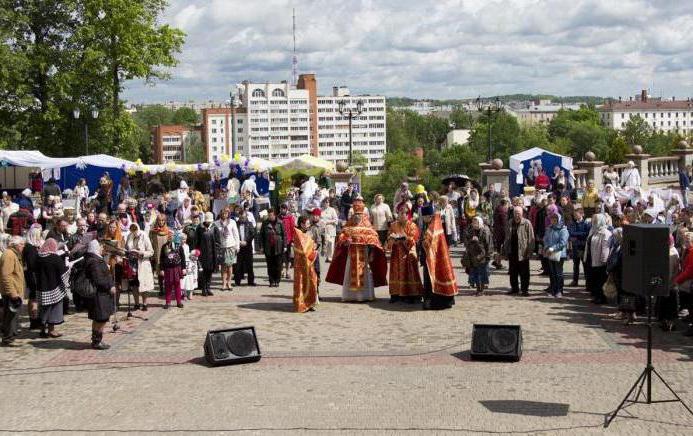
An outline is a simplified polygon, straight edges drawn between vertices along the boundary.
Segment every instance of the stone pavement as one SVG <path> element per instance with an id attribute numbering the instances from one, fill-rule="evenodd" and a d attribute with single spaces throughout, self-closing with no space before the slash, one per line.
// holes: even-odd
<path id="1" fill-rule="evenodd" d="M 146 320 L 121 318 L 121 330 L 105 335 L 112 348 L 104 353 L 88 349 L 89 323 L 84 314 L 71 315 L 60 329 L 65 335 L 59 339 L 39 339 L 35 332 L 24 332 L 18 348 L 0 349 L 1 433 L 138 434 L 156 433 L 225 434 L 693 434 L 693 419 L 679 403 L 632 406 L 606 430 L 602 428 L 605 413 L 615 408 L 645 365 L 645 328 L 641 325 L 627 327 L 609 317 L 614 308 L 592 306 L 583 290 L 570 288 L 563 299 L 548 298 L 539 291 L 546 286 L 546 278 L 532 275 L 532 297 L 508 297 L 506 271 L 493 271 L 489 294 L 476 298 L 464 287 L 452 311 L 421 311 L 419 306 L 390 305 L 385 287 L 377 289 L 378 301 L 365 304 L 340 303 L 341 288 L 323 284 L 317 312 L 293 314 L 290 281 L 274 289 L 266 286 L 265 265 L 256 261 L 257 288 L 242 287 L 207 298 L 196 297 L 183 308 L 163 310 L 155 299 Z M 202 359 L 202 345 L 207 329 L 255 325 L 263 355 L 259 364 L 207 368 Z M 473 323 L 522 324 L 525 354 L 519 363 L 472 362 L 468 357 Z M 665 334 L 655 329 L 654 365 L 686 402 L 693 406 L 693 341 L 676 332 Z M 654 382 L 654 398 L 670 398 L 661 385 Z M 459 284 L 466 284 L 466 276 L 458 269 Z"/>

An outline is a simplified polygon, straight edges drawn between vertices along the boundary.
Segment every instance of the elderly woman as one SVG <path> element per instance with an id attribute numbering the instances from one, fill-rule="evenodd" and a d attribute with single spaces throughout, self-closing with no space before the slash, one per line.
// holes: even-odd
<path id="1" fill-rule="evenodd" d="M 22 299 L 25 287 L 23 266 L 21 261 L 22 257 L 22 251 L 25 245 L 24 238 L 17 236 L 13 236 L 10 240 L 7 248 L 0 259 L 0 295 L 2 295 L 2 346 L 12 346 L 15 338 L 19 330 L 19 315 L 17 309 L 21 304 Z"/>
<path id="2" fill-rule="evenodd" d="M 167 224 L 166 214 L 161 213 L 156 216 L 155 222 L 149 233 L 149 237 L 153 250 L 153 258 L 152 256 L 153 264 L 153 273 L 158 277 L 159 296 L 164 296 L 164 291 L 163 276 L 161 273 L 161 268 L 159 261 L 162 247 L 167 241 L 169 236 L 172 232 Z"/>
<path id="3" fill-rule="evenodd" d="M 590 231 L 587 238 L 585 249 L 584 257 L 586 272 L 587 289 L 593 297 L 592 302 L 596 304 L 604 304 L 606 301 L 602 288 L 607 278 L 606 265 L 610 251 L 612 235 L 612 232 L 608 229 L 606 216 L 603 214 L 595 214 L 592 218 Z"/>
<path id="4" fill-rule="evenodd" d="M 154 280 L 151 259 L 154 255 L 154 250 L 147 234 L 140 229 L 137 223 L 130 224 L 130 232 L 125 243 L 125 248 L 128 254 L 127 261 L 131 267 L 131 269 L 136 275 L 128 280 L 128 289 L 132 292 L 135 302 L 134 310 L 138 310 L 147 311 L 147 293 L 154 290 Z M 142 304 L 140 305 L 140 298 Z"/>
<path id="5" fill-rule="evenodd" d="M 23 259 L 23 263 L 25 267 L 25 281 L 28 292 L 29 305 L 28 308 L 28 313 L 30 320 L 30 329 L 40 329 L 41 325 L 38 315 L 38 305 L 37 301 L 38 289 L 38 268 L 37 266 L 39 251 L 44 242 L 42 235 L 42 228 L 40 224 L 33 224 L 28 231 L 26 238 L 26 244 L 22 253 Z"/>
<path id="6" fill-rule="evenodd" d="M 103 257 L 103 249 L 97 240 L 91 240 L 88 246 L 87 252 L 84 257 L 86 277 L 94 288 L 95 292 L 93 298 L 88 304 L 89 308 L 88 315 L 89 319 L 92 320 L 92 327 L 91 348 L 98 350 L 105 350 L 111 347 L 103 342 L 103 330 L 110 317 L 115 311 L 115 305 L 114 300 L 116 291 L 112 277 L 107 264 Z"/>
<path id="7" fill-rule="evenodd" d="M 10 197 L 6 192 L 2 192 L 2 199 L 0 203 L 0 232 L 5 232 L 9 233 L 8 227 L 8 223 L 10 215 L 11 215 L 19 210 L 19 205 L 12 202 Z"/>
<path id="8" fill-rule="evenodd" d="M 64 323 L 63 312 L 63 300 L 66 295 L 65 285 L 67 268 L 64 259 L 58 251 L 58 244 L 55 239 L 49 238 L 43 244 L 39 250 L 37 265 L 37 276 L 39 300 L 39 314 L 42 325 L 41 333 L 41 337 L 46 338 L 50 337 L 54 339 L 63 335 L 55 331 L 55 326 Z"/>
<path id="9" fill-rule="evenodd" d="M 469 276 L 469 283 L 471 287 L 476 288 L 476 296 L 481 295 L 485 286 L 489 284 L 489 264 L 493 250 L 491 233 L 488 227 L 484 223 L 482 218 L 478 216 L 473 218 L 465 236 L 465 246 L 466 250 L 463 259 L 463 264 L 467 269 Z"/>

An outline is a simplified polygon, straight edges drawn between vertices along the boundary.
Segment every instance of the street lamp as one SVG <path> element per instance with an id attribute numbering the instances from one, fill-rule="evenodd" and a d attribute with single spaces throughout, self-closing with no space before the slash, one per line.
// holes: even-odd
<path id="1" fill-rule="evenodd" d="M 88 120 L 85 116 L 84 123 L 84 127 L 85 149 L 85 155 L 88 155 Z M 73 116 L 75 120 L 79 120 L 81 112 L 79 107 L 73 108 Z M 95 107 L 91 109 L 91 115 L 92 119 L 96 120 L 99 115 L 99 110 Z"/>
<path id="2" fill-rule="evenodd" d="M 238 103 L 237 98 L 232 91 L 230 91 L 229 98 L 226 102 L 227 107 L 230 109 L 231 115 L 231 156 L 235 156 L 237 147 L 236 146 L 236 108 L 238 107 Z"/>
<path id="3" fill-rule="evenodd" d="M 488 162 L 492 161 L 492 150 L 491 131 L 492 116 L 496 114 L 502 110 L 502 105 L 499 97 L 496 97 L 494 101 L 482 101 L 480 95 L 476 100 L 476 104 L 478 111 L 487 115 L 488 119 Z"/>
<path id="4" fill-rule="evenodd" d="M 342 117 L 348 117 L 349 125 L 349 147 L 348 166 L 351 167 L 352 165 L 352 151 L 353 147 L 352 134 L 352 123 L 353 119 L 357 118 L 363 111 L 363 104 L 362 100 L 358 100 L 357 104 L 355 109 L 348 106 L 346 100 L 341 100 L 338 104 L 338 110 Z"/>

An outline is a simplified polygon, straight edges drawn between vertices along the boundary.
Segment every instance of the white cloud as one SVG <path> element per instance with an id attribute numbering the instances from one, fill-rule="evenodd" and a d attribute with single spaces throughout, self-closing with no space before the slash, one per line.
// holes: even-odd
<path id="1" fill-rule="evenodd" d="M 244 80 L 286 80 L 290 78 L 291 60 L 291 8 L 297 9 L 299 72 L 316 72 L 321 90 L 326 93 L 334 84 L 346 84 L 358 93 L 380 93 L 384 95 L 441 98 L 460 98 L 501 93 L 538 92 L 565 95 L 631 95 L 654 82 L 655 92 L 683 97 L 693 94 L 693 36 L 693 2 L 672 0 L 455 0 L 424 1 L 416 0 L 354 0 L 347 2 L 332 0 L 172 0 L 164 20 L 186 31 L 188 35 L 179 66 L 172 70 L 173 80 L 149 88 L 136 81 L 130 84 L 125 96 L 133 102 L 211 98 L 223 101 L 234 83 Z"/>

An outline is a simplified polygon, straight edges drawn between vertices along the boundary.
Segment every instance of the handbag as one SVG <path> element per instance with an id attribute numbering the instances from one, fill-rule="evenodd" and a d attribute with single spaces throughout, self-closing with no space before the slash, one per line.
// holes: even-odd
<path id="1" fill-rule="evenodd" d="M 561 259 L 561 253 L 563 253 L 559 250 L 555 250 L 557 251 L 549 251 L 549 255 L 547 257 L 548 260 L 551 261 L 560 261 Z"/>
<path id="2" fill-rule="evenodd" d="M 617 297 L 618 291 L 612 274 L 609 274 L 607 280 L 603 286 L 603 292 L 606 298 L 612 300 Z"/>

